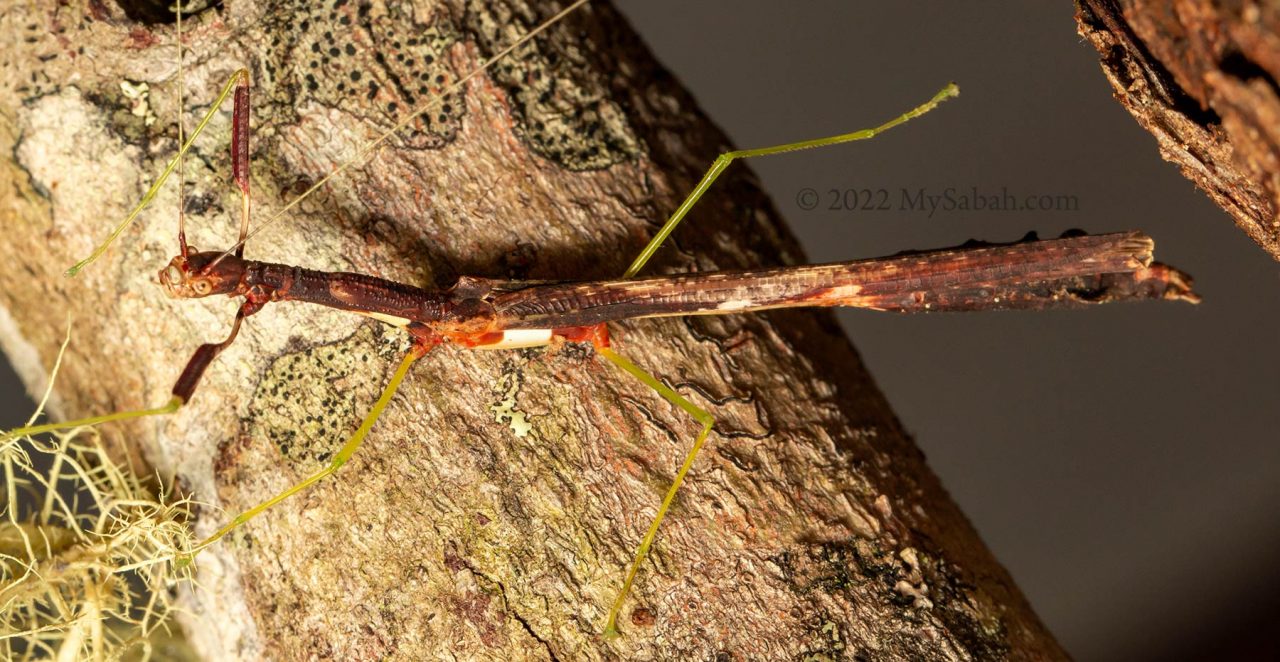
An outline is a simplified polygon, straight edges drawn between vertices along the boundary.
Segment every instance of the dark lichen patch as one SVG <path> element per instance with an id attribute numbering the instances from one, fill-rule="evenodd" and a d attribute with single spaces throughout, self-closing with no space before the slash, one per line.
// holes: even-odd
<path id="1" fill-rule="evenodd" d="M 379 325 L 365 324 L 351 336 L 334 343 L 308 347 L 279 356 L 268 367 L 255 393 L 249 409 L 249 433 L 253 438 L 269 440 L 288 460 L 308 466 L 328 461 L 368 412 L 385 380 L 385 371 L 400 349 L 400 339 L 385 337 Z"/>
<path id="2" fill-rule="evenodd" d="M 85 100 L 102 110 L 106 120 L 106 126 L 126 143 L 143 148 L 156 148 L 158 145 L 154 139 L 164 127 L 157 123 L 157 117 L 151 107 L 151 99 L 152 91 L 147 83 L 124 80 L 113 86 L 100 90 L 85 90 Z"/>
<path id="3" fill-rule="evenodd" d="M 972 611 L 949 606 L 934 611 L 946 626 L 947 630 L 975 660 L 991 660 L 1008 659 L 1011 649 L 1008 642 L 1008 632 L 1003 622 L 997 619 L 985 623 L 974 616 Z"/>
<path id="4" fill-rule="evenodd" d="M 132 39 L 128 17 L 117 8 L 110 6 L 103 0 L 88 2 L 31 2 L 7 3 L 0 12 L 0 19 L 4 26 L 4 48 L 0 48 L 0 77 L 5 81 L 6 91 L 26 104 L 41 96 L 57 93 L 65 87 L 81 89 L 95 81 L 98 77 L 87 72 L 84 59 L 87 50 L 102 42 L 103 32 L 95 32 L 99 28 L 105 28 L 109 40 L 119 39 L 111 43 L 130 48 Z M 136 31 L 150 34 L 149 30 L 137 26 Z M 94 60 L 94 70 L 104 65 Z"/>
<path id="5" fill-rule="evenodd" d="M 819 562 L 818 571 L 813 579 L 813 585 L 831 593 L 848 589 L 868 578 L 872 579 L 883 576 L 886 571 L 880 560 L 873 556 L 869 559 L 864 559 L 863 554 L 875 554 L 870 548 L 860 551 L 856 545 L 844 545 L 833 543 L 825 543 L 814 551 L 815 560 Z"/>
<path id="6" fill-rule="evenodd" d="M 488 74 L 507 94 L 519 135 L 532 151 L 571 170 L 601 169 L 635 158 L 640 152 L 639 142 L 623 112 L 611 99 L 604 75 L 589 64 L 582 44 L 559 38 L 571 29 L 562 23 L 535 38 L 495 65 Z M 521 1 L 489 2 L 469 2 L 463 26 L 478 46 L 483 57 L 489 60 L 550 17 L 553 8 Z"/>
<path id="7" fill-rule="evenodd" d="M 184 195 L 183 202 L 183 210 L 186 214 L 195 215 L 204 215 L 212 213 L 220 213 L 224 210 L 221 206 L 219 198 L 210 192 L 203 192 L 191 193 Z"/>
<path id="8" fill-rule="evenodd" d="M 462 91 L 443 93 L 460 78 L 449 65 L 448 51 L 459 36 L 447 13 L 441 10 L 424 23 L 409 3 L 386 3 L 367 0 L 329 0 L 321 3 L 293 0 L 282 3 L 267 15 L 265 33 L 273 35 L 269 56 L 263 60 L 264 79 L 259 85 L 266 91 L 267 101 L 289 117 L 296 106 L 309 102 L 341 110 L 385 131 L 420 107 L 432 101 L 432 108 L 396 134 L 401 145 L 417 149 L 437 148 L 456 137 L 465 105 Z"/>
<path id="9" fill-rule="evenodd" d="M 929 585 L 936 605 L 932 611 L 935 616 L 945 624 L 946 628 L 975 659 L 1006 659 L 1010 652 L 1008 627 L 1001 617 L 1005 610 L 993 602 L 972 584 L 961 579 L 957 568 L 931 556 L 922 555 L 920 559 L 921 572 Z"/>
<path id="10" fill-rule="evenodd" d="M 902 614 L 902 628 L 874 650 L 864 649 L 841 630 L 838 637 L 828 636 L 841 620 L 837 618 L 818 618 L 810 629 L 813 638 L 808 654 L 837 659 L 935 659 L 934 643 L 921 633 L 928 622 L 941 622 L 943 631 L 975 659 L 1004 659 L 1009 652 L 1007 627 L 1000 617 L 1000 609 L 963 581 L 954 567 L 913 548 L 891 551 L 871 540 L 854 539 L 809 545 L 798 550 L 785 552 L 771 559 L 798 595 L 820 592 L 830 595 L 843 594 L 851 600 L 865 600 L 870 593 L 881 603 Z M 925 602 L 915 596 L 915 592 L 928 593 Z"/>
<path id="11" fill-rule="evenodd" d="M 902 574 L 902 567 L 891 554 L 872 541 L 859 539 L 845 542 L 831 541 L 805 547 L 797 552 L 787 551 L 772 558 L 795 589 L 803 594 L 818 590 L 828 593 L 838 593 L 871 582 L 876 582 L 890 593 Z"/>
<path id="12" fill-rule="evenodd" d="M 176 154 L 179 144 L 176 118 L 162 110 L 158 99 L 168 93 L 165 86 L 157 86 L 142 80 L 119 79 L 108 81 L 98 81 L 83 91 L 85 101 L 97 108 L 103 119 L 103 127 L 127 144 L 137 147 L 146 156 L 158 162 L 154 167 L 158 169 Z M 187 167 L 204 160 L 208 166 L 210 158 L 215 163 L 224 156 L 224 149 L 218 149 L 211 155 L 204 151 L 204 142 L 199 142 L 188 152 Z M 192 107 L 189 100 L 187 114 L 207 112 L 207 106 Z M 206 129 L 205 137 L 220 129 Z M 189 138 L 191 126 L 188 121 L 187 134 Z M 196 100 L 197 104 L 209 100 Z M 151 165 L 143 169 L 150 171 Z M 213 142 L 217 143 L 216 135 Z"/>

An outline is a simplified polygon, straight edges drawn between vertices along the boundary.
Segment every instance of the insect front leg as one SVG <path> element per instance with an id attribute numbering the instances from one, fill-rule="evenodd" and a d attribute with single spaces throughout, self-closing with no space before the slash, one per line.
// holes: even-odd
<path id="1" fill-rule="evenodd" d="M 220 342 L 201 345 L 192 355 L 173 387 L 171 399 L 164 405 L 153 408 L 123 411 L 62 422 L 28 426 L 12 429 L 0 435 L 0 443 L 14 438 L 82 427 L 90 427 L 106 423 L 175 413 L 190 399 L 209 365 L 236 338 L 243 319 L 260 309 L 262 304 L 254 301 L 246 301 L 238 311 L 230 333 L 226 339 Z"/>
<path id="2" fill-rule="evenodd" d="M 65 271 L 68 276 L 74 276 L 105 253 L 108 248 L 153 200 L 168 177 L 177 169 L 179 164 L 198 136 L 218 112 L 224 101 L 236 90 L 247 85 L 248 77 L 248 70 L 238 70 L 226 84 L 210 109 L 180 147 L 179 152 L 173 158 L 144 195 L 142 199 L 131 211 L 113 230 L 106 239 L 93 250 L 91 254 Z"/>

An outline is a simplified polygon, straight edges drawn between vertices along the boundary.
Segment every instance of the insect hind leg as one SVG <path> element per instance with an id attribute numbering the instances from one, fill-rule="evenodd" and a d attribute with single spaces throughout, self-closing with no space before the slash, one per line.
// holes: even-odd
<path id="1" fill-rule="evenodd" d="M 725 169 L 736 159 L 763 156 L 840 144 L 853 141 L 870 139 L 883 132 L 928 112 L 945 100 L 958 95 L 958 87 L 953 82 L 938 92 L 928 101 L 876 127 L 838 135 L 760 148 L 728 152 L 719 155 L 693 190 L 673 213 L 623 274 L 622 278 L 631 278 L 639 272 Z"/>
<path id="2" fill-rule="evenodd" d="M 656 391 L 665 399 L 692 416 L 702 427 L 664 497 L 654 518 L 636 550 L 623 584 L 610 610 L 604 633 L 606 637 L 618 637 L 617 621 L 639 569 L 649 552 L 660 525 L 673 502 L 681 485 L 707 438 L 714 424 L 714 418 L 710 413 L 689 401 L 645 371 L 603 343 L 596 343 L 596 350 L 612 363 Z"/>

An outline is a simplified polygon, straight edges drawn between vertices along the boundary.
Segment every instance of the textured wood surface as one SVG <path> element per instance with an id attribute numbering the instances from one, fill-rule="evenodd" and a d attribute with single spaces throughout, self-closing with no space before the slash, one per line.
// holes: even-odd
<path id="1" fill-rule="evenodd" d="M 444 347 L 420 362 L 359 455 L 333 479 L 265 514 L 199 558 L 199 588 L 183 587 L 184 625 L 208 659 L 922 659 L 1063 658 L 1063 653 L 926 466 L 828 313 L 779 312 L 746 316 L 643 321 L 614 327 L 618 349 L 715 414 L 718 423 L 623 611 L 622 638 L 605 642 L 598 634 L 631 554 L 696 431 L 691 420 L 584 348 L 483 353 Z M 449 106 L 311 199 L 248 246 L 251 258 L 372 274 L 428 287 L 450 285 L 459 275 L 536 280 L 617 276 L 726 142 L 611 8 L 595 3 L 447 101 Z M 182 302 L 165 299 L 155 277 L 175 251 L 176 190 L 170 186 L 104 259 L 74 281 L 60 274 L 136 202 L 175 147 L 176 82 L 171 27 L 136 24 L 112 5 L 60 6 L 5 0 L 0 25 L 13 38 L 0 69 L 1 212 L 6 235 L 0 243 L 0 336 L 30 385 L 39 386 L 71 313 L 76 331 L 56 392 L 55 413 L 68 416 L 160 403 L 195 345 L 223 337 L 236 305 L 229 300 Z M 405 111 L 553 12 L 516 1 L 361 8 L 357 2 L 233 2 L 190 21 L 185 93 L 198 112 L 238 67 L 249 67 L 256 83 L 253 181 L 260 220 Z M 203 533 L 317 468 L 356 425 L 408 344 L 397 332 L 356 316 L 279 303 L 256 315 L 210 371 L 192 405 L 174 417 L 107 429 L 208 505 L 197 520 Z M 801 253 L 746 169 L 735 166 L 655 261 L 657 272 L 803 262 Z M 221 115 L 187 164 L 189 237 L 201 249 L 230 244 L 236 207 L 227 152 L 228 116 Z"/>
<path id="2" fill-rule="evenodd" d="M 1163 158 L 1180 166 L 1183 173 L 1232 216 L 1238 226 L 1274 258 L 1280 258 L 1280 102 L 1276 81 L 1280 79 L 1280 5 L 1249 0 L 1225 2 L 1205 0 L 1077 0 L 1078 31 L 1100 52 L 1102 67 L 1119 101 L 1157 141 Z"/>

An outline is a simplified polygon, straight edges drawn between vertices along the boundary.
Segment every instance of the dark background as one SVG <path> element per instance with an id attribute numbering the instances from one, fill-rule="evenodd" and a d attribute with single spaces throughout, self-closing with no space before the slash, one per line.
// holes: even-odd
<path id="1" fill-rule="evenodd" d="M 1157 238 L 1157 257 L 1192 273 L 1205 302 L 1198 307 L 1168 304 L 1114 306 L 1079 312 L 906 317 L 843 311 L 841 319 L 887 395 L 952 493 L 1061 642 L 1080 660 L 1256 659 L 1280 653 L 1272 634 L 1280 628 L 1280 451 L 1273 425 L 1280 400 L 1280 363 L 1274 348 L 1280 321 L 1280 268 L 1233 227 L 1229 218 L 1158 156 L 1155 143 L 1112 99 L 1093 50 L 1076 35 L 1070 2 L 815 2 L 620 0 L 620 6 L 649 44 L 739 147 L 756 147 L 873 126 L 928 98 L 950 79 L 960 83 L 963 95 L 932 114 L 869 142 L 751 162 L 815 262 L 958 244 L 969 238 L 1010 241 L 1033 229 L 1048 237 L 1077 226 L 1094 232 L 1142 228 Z M 901 189 L 937 194 L 949 187 L 993 194 L 1074 196 L 1074 210 L 1003 212 L 901 210 Z M 829 210 L 833 190 L 884 190 L 891 211 Z M 18 425 L 32 407 L 4 365 L 2 427 Z M 805 212 L 796 201 L 803 188 L 819 192 L 820 208 Z"/>
<path id="2" fill-rule="evenodd" d="M 1080 660 L 1256 659 L 1266 651 L 1280 657 L 1274 636 L 1280 629 L 1280 450 L 1275 429 L 1280 402 L 1280 361 L 1276 355 L 1280 267 L 1233 227 L 1230 218 L 1158 156 L 1155 142 L 1113 99 L 1094 50 L 1077 36 L 1071 2 L 815 2 L 622 0 L 619 4 L 646 41 L 739 147 L 748 148 L 851 131 L 880 123 L 926 99 L 950 79 L 960 83 L 962 94 L 933 113 L 869 142 L 755 160 L 751 164 L 815 262 L 958 244 L 972 237 L 1008 241 L 1031 229 L 1050 237 L 1074 226 L 1096 232 L 1143 228 L 1157 239 L 1157 257 L 1194 274 L 1203 305 L 1135 304 L 1082 311 L 901 317 L 853 310 L 840 317 L 877 380 L 947 486 L 1060 641 Z M 1074 195 L 1076 211 L 928 213 L 898 209 L 901 187 L 939 192 L 950 186 L 1024 195 Z M 830 189 L 887 189 L 893 211 L 829 211 Z M 796 201 L 804 187 L 821 193 L 820 209 L 804 212 Z"/>

